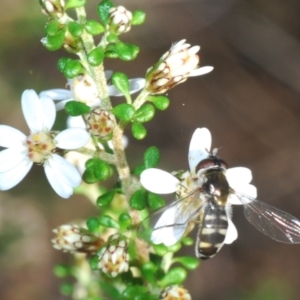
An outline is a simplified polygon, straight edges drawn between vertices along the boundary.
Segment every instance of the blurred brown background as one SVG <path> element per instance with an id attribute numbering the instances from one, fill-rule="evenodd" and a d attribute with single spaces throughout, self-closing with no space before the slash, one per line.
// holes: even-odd
<path id="1" fill-rule="evenodd" d="M 191 79 L 170 91 L 171 105 L 167 112 L 157 113 L 156 118 L 146 125 L 149 131 L 147 138 L 141 142 L 134 141 L 128 132 L 130 142 L 127 153 L 132 167 L 137 165 L 136 153 L 152 145 L 160 146 L 162 153 L 162 159 L 159 167 L 169 171 L 188 168 L 187 155 L 189 140 L 195 128 L 206 126 L 212 131 L 213 147 L 221 147 L 220 154 L 230 166 L 246 166 L 252 170 L 260 199 L 300 218 L 300 46 L 300 2 L 295 0 L 276 0 L 270 1 L 248 0 L 160 0 L 144 1 L 115 1 L 131 10 L 142 9 L 147 13 L 147 23 L 122 36 L 125 41 L 136 43 L 141 47 L 141 52 L 134 64 L 110 60 L 106 64 L 107 68 L 126 72 L 131 77 L 144 76 L 146 70 L 176 41 L 186 38 L 189 43 L 201 45 L 201 65 L 211 65 L 216 68 L 211 74 Z M 56 263 L 69 261 L 70 257 L 50 248 L 51 229 L 63 223 L 97 214 L 96 210 L 84 197 L 76 196 L 66 201 L 57 197 L 47 183 L 42 167 L 35 167 L 20 185 L 9 191 L 0 193 L 0 299 L 68 299 L 59 294 L 59 281 L 52 274 L 52 267 Z M 300 245 L 287 245 L 274 242 L 261 234 L 244 219 L 242 208 L 238 207 L 234 213 L 234 220 L 239 232 L 239 239 L 230 246 L 225 246 L 216 257 L 201 264 L 200 268 L 192 272 L 185 285 L 190 291 L 194 300 L 293 300 L 300 299 Z M 26 132 L 27 128 L 20 109 L 20 96 L 24 89 L 31 88 L 37 91 L 58 87 L 63 88 L 66 81 L 56 68 L 57 59 L 65 54 L 61 52 L 50 53 L 44 49 L 39 40 L 43 37 L 46 18 L 40 12 L 38 1 L 26 0 L 15 1 L 1 0 L 0 21 L 0 93 L 1 100 L 0 123 L 16 127 Z M 91 18 L 96 18 L 95 9 L 98 1 L 89 1 L 88 12 Z M 185 247 L 184 252 L 193 255 L 194 247 Z"/>

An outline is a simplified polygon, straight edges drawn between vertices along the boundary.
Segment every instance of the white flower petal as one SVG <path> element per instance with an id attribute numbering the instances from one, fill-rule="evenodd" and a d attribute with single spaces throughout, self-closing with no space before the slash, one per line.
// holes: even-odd
<path id="1" fill-rule="evenodd" d="M 207 66 L 203 67 L 196 69 L 191 72 L 189 76 L 198 76 L 206 74 L 211 72 L 214 68 L 211 66 Z"/>
<path id="2" fill-rule="evenodd" d="M 144 78 L 133 78 L 135 79 L 130 79 L 129 82 L 130 94 L 136 93 L 137 92 L 144 88 L 146 81 Z"/>
<path id="3" fill-rule="evenodd" d="M 69 128 L 59 133 L 55 138 L 56 146 L 62 149 L 72 150 L 73 149 L 77 149 L 86 145 L 90 139 L 90 134 L 86 131 L 84 129 L 78 128 Z"/>
<path id="4" fill-rule="evenodd" d="M 61 100 L 72 99 L 72 94 L 70 90 L 64 89 L 49 89 L 51 90 L 42 91 L 39 95 L 40 99 L 42 97 L 48 97 L 52 99 L 58 101 L 56 100 Z"/>
<path id="5" fill-rule="evenodd" d="M 190 142 L 188 159 L 189 161 L 190 170 L 193 172 L 198 163 L 202 160 L 208 157 L 211 146 L 211 136 L 210 131 L 206 128 L 197 128 L 193 134 L 193 135 Z"/>
<path id="6" fill-rule="evenodd" d="M 252 178 L 252 174 L 251 170 L 245 167 L 233 167 L 235 168 L 231 168 L 226 171 L 226 177 L 231 188 L 235 189 L 242 185 L 243 186 L 251 182 Z"/>
<path id="7" fill-rule="evenodd" d="M 49 164 L 44 164 L 44 168 L 46 176 L 50 184 L 56 193 L 63 198 L 69 198 L 73 193 L 73 188 L 71 187 L 61 180 L 60 176 L 58 176 L 57 171 L 56 169 L 51 168 Z"/>
<path id="8" fill-rule="evenodd" d="M 111 70 L 106 70 L 105 73 L 106 80 L 109 80 L 111 77 L 113 73 L 113 71 Z"/>
<path id="9" fill-rule="evenodd" d="M 175 192 L 178 188 L 179 180 L 171 174 L 162 170 L 153 168 L 151 168 L 146 170 L 141 173 L 140 181 L 143 186 L 148 190 L 155 193 L 162 194 L 166 194 Z"/>
<path id="10" fill-rule="evenodd" d="M 82 117 L 80 116 L 75 117 L 69 116 L 67 119 L 67 127 L 70 128 L 81 128 L 85 129 L 86 127 L 85 123 Z"/>
<path id="11" fill-rule="evenodd" d="M 231 194 L 230 195 L 228 199 L 228 203 L 234 205 L 242 205 L 250 202 L 257 197 L 257 190 L 255 186 L 251 184 L 246 184 L 248 185 L 241 186 L 237 189 L 234 190 L 238 193 L 238 196 L 233 193 Z M 238 198 L 241 197 L 244 199 L 242 201 Z"/>
<path id="12" fill-rule="evenodd" d="M 70 97 L 69 99 L 63 100 L 55 104 L 56 110 L 58 111 L 64 109 L 65 106 L 67 102 L 73 101 L 72 100 Z"/>
<path id="13" fill-rule="evenodd" d="M 18 149 L 14 148 L 13 149 L 9 148 L 10 149 L 6 149 L 0 152 L 0 173 L 6 172 L 15 167 L 22 162 L 27 155 L 27 154 L 23 152 Z"/>
<path id="14" fill-rule="evenodd" d="M 63 182 L 72 187 L 76 187 L 80 185 L 81 181 L 81 176 L 79 172 L 74 165 L 69 162 L 64 158 L 56 154 L 52 154 L 52 156 L 50 157 L 45 165 L 49 164 L 49 165 L 54 171 L 61 179 Z"/>
<path id="15" fill-rule="evenodd" d="M 238 234 L 237 230 L 235 226 L 230 218 L 228 218 L 228 226 L 226 236 L 224 242 L 226 244 L 230 244 L 236 240 L 238 236 Z"/>
<path id="16" fill-rule="evenodd" d="M 9 148 L 12 147 L 18 147 L 22 146 L 25 142 L 26 140 L 26 136 L 20 131 L 12 127 L 5 125 L 0 125 L 0 146 L 3 147 Z"/>
<path id="17" fill-rule="evenodd" d="M 7 190 L 15 186 L 16 185 L 24 178 L 31 168 L 33 164 L 33 162 L 28 159 L 25 159 L 18 164 L 18 165 L 11 169 L 5 172 L 1 173 L 0 174 L 0 190 Z"/>
<path id="18" fill-rule="evenodd" d="M 174 224 L 178 223 L 176 220 L 177 207 L 176 205 L 169 208 L 163 213 L 154 227 L 154 230 L 151 235 L 151 240 L 154 244 L 158 244 L 162 243 L 167 246 L 171 246 L 175 244 L 183 235 L 186 229 L 187 224 L 183 225 L 174 226 Z"/>
<path id="19" fill-rule="evenodd" d="M 25 90 L 22 95 L 21 101 L 23 113 L 25 119 L 31 131 L 31 132 L 35 132 L 42 131 L 44 123 L 43 122 L 43 118 L 44 116 L 41 103 L 39 98 L 35 91 L 33 90 Z"/>
<path id="20" fill-rule="evenodd" d="M 50 131 L 55 121 L 56 115 L 56 110 L 55 105 L 52 99 L 48 97 L 43 97 L 40 99 L 43 111 L 43 130 L 45 130 Z"/>

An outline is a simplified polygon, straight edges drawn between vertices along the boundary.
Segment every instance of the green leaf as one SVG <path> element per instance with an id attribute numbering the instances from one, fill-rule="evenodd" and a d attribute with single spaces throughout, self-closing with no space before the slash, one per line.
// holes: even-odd
<path id="1" fill-rule="evenodd" d="M 58 60 L 57 66 L 59 70 L 59 71 L 63 73 L 64 70 L 68 62 L 72 60 L 71 59 L 66 57 L 63 57 Z"/>
<path id="2" fill-rule="evenodd" d="M 117 35 L 112 33 L 110 33 L 107 37 L 107 41 L 110 43 L 115 43 L 119 42 L 119 39 Z"/>
<path id="3" fill-rule="evenodd" d="M 86 0 L 68 0 L 65 5 L 65 9 L 76 8 L 84 6 L 86 4 Z"/>
<path id="4" fill-rule="evenodd" d="M 153 146 L 151 147 L 150 147 L 145 151 L 143 159 L 144 161 L 145 168 L 151 168 L 155 167 L 158 163 L 160 159 L 160 152 L 158 148 L 154 146 Z"/>
<path id="5" fill-rule="evenodd" d="M 86 72 L 84 68 L 78 60 L 74 60 L 70 59 L 66 64 L 64 70 L 63 69 L 63 73 L 67 78 L 71 79 L 74 78 L 79 75 Z"/>
<path id="6" fill-rule="evenodd" d="M 66 113 L 70 116 L 78 116 L 89 113 L 90 111 L 90 107 L 83 103 L 78 101 L 70 101 L 66 103 L 65 108 Z"/>
<path id="7" fill-rule="evenodd" d="M 105 227 L 120 229 L 118 228 L 120 227 L 118 223 L 109 216 L 107 215 L 103 215 L 98 218 L 99 224 Z"/>
<path id="8" fill-rule="evenodd" d="M 93 168 L 95 176 L 99 181 L 103 181 L 107 179 L 112 175 L 112 171 L 109 165 L 105 162 L 99 159 L 95 158 L 94 159 L 94 163 Z"/>
<path id="9" fill-rule="evenodd" d="M 168 97 L 162 95 L 158 95 L 156 96 L 149 96 L 148 95 L 147 100 L 152 102 L 155 106 L 156 108 L 160 110 L 164 110 L 167 109 L 170 103 L 170 99 L 169 101 Z"/>
<path id="10" fill-rule="evenodd" d="M 137 175 L 135 176 L 140 176 L 142 172 L 146 169 L 145 165 L 140 165 L 138 166 L 132 170 L 132 174 Z"/>
<path id="11" fill-rule="evenodd" d="M 132 208 L 137 210 L 141 210 L 145 209 L 146 205 L 146 191 L 142 189 L 140 189 L 133 193 L 130 199 L 130 201 L 129 203 Z"/>
<path id="12" fill-rule="evenodd" d="M 94 172 L 93 168 L 87 168 L 84 172 L 82 176 L 83 181 L 89 184 L 91 184 L 97 182 L 98 180 L 95 175 Z"/>
<path id="13" fill-rule="evenodd" d="M 53 273 L 54 273 L 56 277 L 60 278 L 64 278 L 71 275 L 70 268 L 69 266 L 61 264 L 59 264 L 54 266 Z"/>
<path id="14" fill-rule="evenodd" d="M 98 266 L 99 261 L 99 257 L 97 256 L 92 256 L 89 260 L 89 264 L 92 270 L 96 270 L 95 271 L 99 269 Z"/>
<path id="15" fill-rule="evenodd" d="M 157 267 L 153 262 L 150 261 L 143 264 L 141 270 L 142 276 L 146 279 L 153 285 L 155 285 L 156 281 L 156 275 L 155 277 L 158 268 Z"/>
<path id="16" fill-rule="evenodd" d="M 120 42 L 116 44 L 115 49 L 116 53 L 118 54 L 119 58 L 125 61 L 127 61 L 134 60 L 137 56 L 139 52 L 139 47 L 135 45 L 126 43 L 124 43 Z"/>
<path id="17" fill-rule="evenodd" d="M 87 55 L 87 57 L 88 63 L 92 66 L 98 66 L 103 62 L 104 58 L 104 49 L 102 47 L 98 47 L 94 49 Z"/>
<path id="18" fill-rule="evenodd" d="M 94 20 L 88 20 L 85 24 L 85 29 L 89 34 L 93 35 L 97 35 L 103 33 L 105 30 L 104 26 L 98 22 Z"/>
<path id="19" fill-rule="evenodd" d="M 138 295 L 145 294 L 147 291 L 147 287 L 138 285 L 133 285 L 126 288 L 123 293 L 123 297 L 126 299 L 130 300 L 134 300 L 138 299 L 135 297 Z M 141 299 L 143 299 L 142 297 Z"/>
<path id="20" fill-rule="evenodd" d="M 68 283 L 62 283 L 60 286 L 60 293 L 65 296 L 71 296 L 72 292 L 73 294 L 74 289 L 72 284 Z"/>
<path id="21" fill-rule="evenodd" d="M 132 17 L 131 24 L 134 25 L 140 25 L 145 22 L 146 15 L 144 11 L 140 10 L 137 10 L 132 13 Z"/>
<path id="22" fill-rule="evenodd" d="M 55 51 L 61 48 L 64 43 L 64 41 L 65 33 L 63 29 L 62 31 L 57 34 L 58 35 L 52 35 L 54 36 L 49 35 L 42 39 L 43 46 L 44 45 L 47 49 L 47 50 L 51 51 Z"/>
<path id="23" fill-rule="evenodd" d="M 83 28 L 82 25 L 74 21 L 73 22 L 69 22 L 68 25 L 68 29 L 71 34 L 75 37 L 79 37 L 81 36 L 83 32 Z"/>
<path id="24" fill-rule="evenodd" d="M 160 256 L 164 256 L 165 254 L 169 252 L 167 246 L 166 246 L 163 244 L 153 244 L 153 248 L 156 254 Z"/>
<path id="25" fill-rule="evenodd" d="M 154 116 L 155 114 L 155 110 L 153 106 L 153 105 L 146 103 L 148 104 L 144 104 L 135 112 L 134 119 L 136 121 L 142 123 L 150 121 Z"/>
<path id="26" fill-rule="evenodd" d="M 97 8 L 97 11 L 100 18 L 104 24 L 107 24 L 109 15 L 109 12 L 110 8 L 114 7 L 114 4 L 109 0 L 104 0 L 102 1 L 101 1 Z"/>
<path id="27" fill-rule="evenodd" d="M 100 207 L 104 207 L 109 205 L 112 201 L 115 195 L 115 191 L 113 190 L 112 190 L 108 192 L 103 194 L 97 198 L 97 205 Z"/>
<path id="28" fill-rule="evenodd" d="M 92 217 L 88 218 L 86 222 L 87 226 L 88 229 L 92 232 L 97 232 L 99 228 L 100 224 L 98 220 L 99 219 L 95 217 Z"/>
<path id="29" fill-rule="evenodd" d="M 149 192 L 148 191 L 147 202 L 147 203 L 150 209 L 155 210 L 156 210 L 166 205 L 164 199 L 157 195 L 153 193 Z"/>
<path id="30" fill-rule="evenodd" d="M 105 55 L 106 57 L 114 59 L 119 57 L 119 56 L 116 50 L 116 45 L 114 44 L 110 44 L 106 47 L 105 51 Z"/>
<path id="31" fill-rule="evenodd" d="M 128 122 L 131 121 L 135 112 L 135 110 L 133 106 L 129 104 L 123 103 L 114 107 L 112 111 L 116 117 L 122 121 Z"/>
<path id="32" fill-rule="evenodd" d="M 124 230 L 128 228 L 131 224 L 132 222 L 132 218 L 126 213 L 122 213 L 119 217 L 119 223 L 122 229 Z"/>
<path id="33" fill-rule="evenodd" d="M 174 245 L 170 246 L 168 246 L 168 249 L 169 251 L 174 253 L 180 250 L 181 246 L 181 243 L 179 242 L 175 243 Z"/>
<path id="34" fill-rule="evenodd" d="M 64 31 L 64 27 L 62 27 L 57 20 L 51 20 L 46 26 L 46 32 L 48 36 L 55 36 L 60 34 L 63 29 Z"/>
<path id="35" fill-rule="evenodd" d="M 180 285 L 186 279 L 187 275 L 187 274 L 186 270 L 180 267 L 176 267 L 174 268 L 169 270 L 168 272 L 159 283 L 162 287 L 164 287 L 172 285 Z"/>
<path id="36" fill-rule="evenodd" d="M 127 75 L 123 73 L 119 72 L 114 72 L 111 79 L 115 87 L 125 95 L 129 95 L 129 81 Z"/>
<path id="37" fill-rule="evenodd" d="M 191 237 L 185 236 L 187 237 L 183 237 L 181 241 L 183 245 L 188 246 L 189 246 L 193 245 L 194 241 Z"/>
<path id="38" fill-rule="evenodd" d="M 196 269 L 199 266 L 200 262 L 198 258 L 190 256 L 183 256 L 181 257 L 177 257 L 173 259 L 173 262 L 178 262 L 182 264 L 185 268 L 192 270 Z"/>
<path id="39" fill-rule="evenodd" d="M 146 129 L 141 123 L 137 122 L 133 122 L 132 126 L 131 130 L 132 128 L 132 133 L 135 138 L 139 140 L 144 139 L 147 133 L 147 130 Z"/>

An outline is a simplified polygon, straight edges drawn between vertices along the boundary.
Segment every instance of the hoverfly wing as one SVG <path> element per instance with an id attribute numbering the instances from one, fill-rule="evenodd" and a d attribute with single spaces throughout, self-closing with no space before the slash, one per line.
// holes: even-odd
<path id="1" fill-rule="evenodd" d="M 244 205 L 244 213 L 248 221 L 255 227 L 260 231 L 271 238 L 277 241 L 285 243 L 294 244 L 300 243 L 300 220 L 291 215 L 272 206 L 258 200 L 236 193 L 236 194 Z"/>
<path id="2" fill-rule="evenodd" d="M 202 205 L 202 201 L 199 197 L 199 187 L 184 197 L 177 200 L 169 205 L 158 210 L 154 212 L 147 218 L 141 223 L 138 229 L 138 237 L 152 243 L 157 244 L 163 243 L 164 245 L 169 246 L 173 245 L 180 240 L 184 233 L 187 228 L 189 222 L 198 216 L 198 214 L 201 209 Z"/>

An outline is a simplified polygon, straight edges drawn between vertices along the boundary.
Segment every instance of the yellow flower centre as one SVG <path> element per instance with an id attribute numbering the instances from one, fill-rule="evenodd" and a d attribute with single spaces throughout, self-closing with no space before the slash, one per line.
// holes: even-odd
<path id="1" fill-rule="evenodd" d="M 31 160 L 36 163 L 44 163 L 48 158 L 56 147 L 55 143 L 53 139 L 53 133 L 47 132 L 39 132 L 31 135 L 27 137 L 26 143 L 28 150 L 28 155 L 30 159 Z"/>

